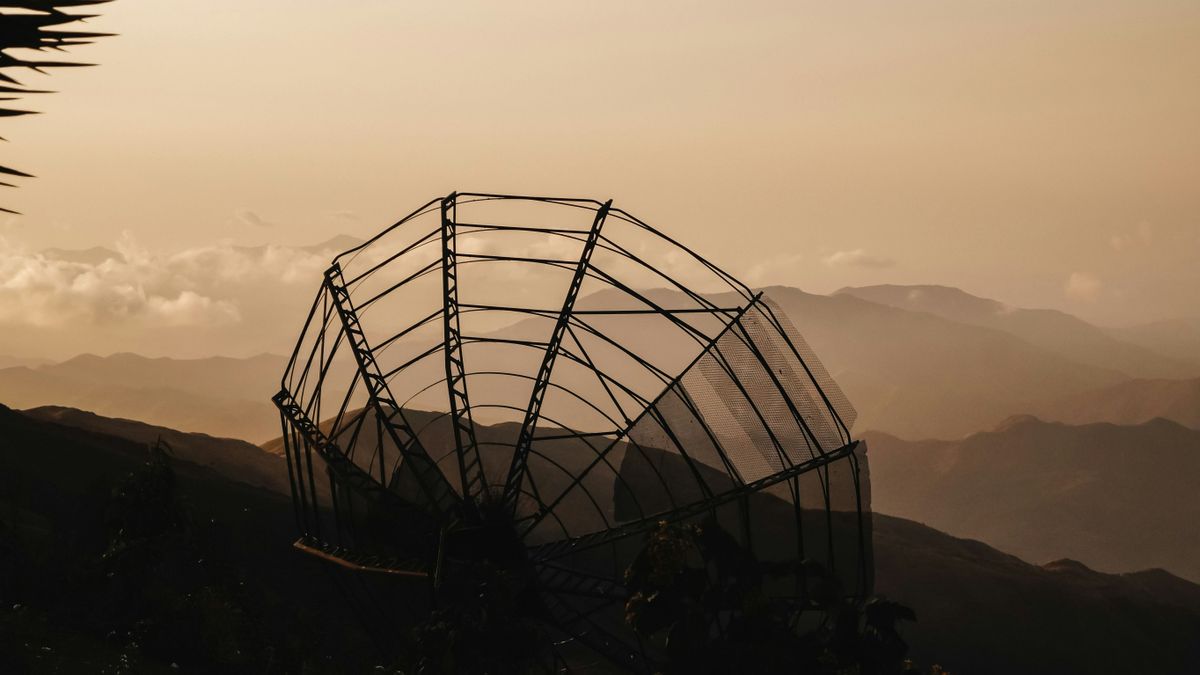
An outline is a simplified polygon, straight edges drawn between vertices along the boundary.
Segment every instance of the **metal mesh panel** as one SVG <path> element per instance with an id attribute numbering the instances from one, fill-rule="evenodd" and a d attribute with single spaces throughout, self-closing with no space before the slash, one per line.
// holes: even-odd
<path id="1" fill-rule="evenodd" d="M 771 299 L 765 296 L 759 300 L 768 310 L 766 318 L 777 321 L 787 339 L 783 341 L 768 334 L 763 344 L 767 349 L 776 349 L 779 353 L 780 363 L 788 367 L 791 374 L 796 375 L 784 381 L 796 383 L 802 387 L 806 396 L 820 401 L 822 391 L 846 429 L 852 428 L 857 417 L 857 413 L 840 387 L 830 375 L 821 361 L 795 327 L 786 313 Z M 805 385 L 814 382 L 820 390 Z M 801 395 L 798 391 L 794 395 Z"/>

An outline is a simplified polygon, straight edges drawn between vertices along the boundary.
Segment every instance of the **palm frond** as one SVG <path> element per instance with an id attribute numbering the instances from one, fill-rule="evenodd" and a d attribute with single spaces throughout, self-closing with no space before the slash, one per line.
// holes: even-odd
<path id="1" fill-rule="evenodd" d="M 8 50 L 28 50 L 38 52 L 50 50 L 63 51 L 70 47 L 89 44 L 99 38 L 110 37 L 112 33 L 66 30 L 57 27 L 87 20 L 99 15 L 68 13 L 65 9 L 103 4 L 112 0 L 0 0 L 0 84 L 0 93 L 16 95 L 3 97 L 0 101 L 18 100 L 23 95 L 54 93 L 46 90 L 26 88 L 9 72 L 13 69 L 24 69 L 42 73 L 51 68 L 80 67 L 94 65 L 70 61 L 48 60 L 30 60 L 13 56 Z M 1 107 L 0 117 L 12 117 L 33 114 L 37 111 Z M 0 174 L 25 178 L 32 175 L 0 165 Z M 0 207 L 0 212 L 18 213 L 9 209 Z M 12 187 L 10 183 L 0 183 L 3 186 Z"/>

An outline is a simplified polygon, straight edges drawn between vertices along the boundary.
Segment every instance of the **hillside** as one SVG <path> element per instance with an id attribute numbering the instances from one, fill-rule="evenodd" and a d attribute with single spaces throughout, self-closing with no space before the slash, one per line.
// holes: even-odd
<path id="1" fill-rule="evenodd" d="M 1044 407 L 1038 415 L 1048 420 L 1076 424 L 1107 422 L 1117 424 L 1140 424 L 1158 418 L 1164 418 L 1194 429 L 1200 429 L 1200 378 L 1186 380 L 1160 379 L 1135 379 L 1067 397 Z"/>
<path id="2" fill-rule="evenodd" d="M 1103 574 L 1071 560 L 1058 560 L 1038 567 L 974 540 L 957 538 L 913 521 L 876 514 L 874 518 L 876 592 L 914 607 L 918 621 L 900 630 L 911 647 L 910 655 L 917 664 L 940 663 L 948 672 L 976 675 L 1077 675 L 1196 672 L 1200 663 L 1200 587 L 1157 569 L 1124 574 Z"/>
<path id="3" fill-rule="evenodd" d="M 848 295 L 873 302 L 911 311 L 925 312 L 959 323 L 1001 330 L 1040 348 L 1048 350 L 1074 361 L 1094 366 L 1113 369 L 1135 377 L 1184 377 L 1200 375 L 1200 366 L 1195 362 L 1167 356 L 1142 346 L 1119 340 L 1103 330 L 1071 315 L 1057 310 L 1018 308 L 990 299 L 975 296 L 953 287 L 926 285 L 879 285 L 875 286 L 842 288 L 834 295 Z"/>
<path id="4" fill-rule="evenodd" d="M 185 432 L 126 419 L 103 417 L 90 412 L 59 406 L 45 406 L 22 411 L 24 415 L 43 421 L 149 445 L 161 439 L 171 446 L 173 458 L 212 469 L 228 479 L 267 489 L 290 498 L 290 488 L 283 458 L 277 454 L 272 454 L 246 441 Z"/>
<path id="5" fill-rule="evenodd" d="M 1200 629 L 1200 587 L 1158 570 L 1120 575 L 1100 574 L 1066 560 L 1039 568 L 976 541 L 955 538 L 911 521 L 877 514 L 873 517 L 877 591 L 915 607 L 919 621 L 901 628 L 918 663 L 940 663 L 953 673 L 1014 673 L 1047 674 L 1152 672 L 1167 675 L 1190 673 L 1200 666 L 1200 648 L 1193 638 Z M 295 664 L 295 650 L 321 654 L 324 663 L 352 664 L 375 658 L 346 611 L 347 605 L 311 559 L 290 549 L 295 527 L 287 500 L 184 460 L 175 461 L 182 496 L 200 519 L 211 519 L 230 532 L 223 538 L 225 554 L 237 562 L 246 581 L 275 593 L 283 604 L 248 607 L 274 627 L 266 639 L 285 639 L 279 633 L 305 636 L 289 643 L 280 642 L 268 658 Z M 78 531 L 80 509 L 107 491 L 145 459 L 145 446 L 106 434 L 71 427 L 0 409 L 0 523 L 41 523 L 44 532 Z M 87 645 L 92 663 L 115 663 L 119 654 L 61 618 L 44 628 L 20 627 L 53 646 L 58 663 L 79 666 L 68 650 Z M 0 622 L 40 610 L 36 598 L 22 598 L 22 610 L 0 602 Z M 241 659 L 247 673 L 265 664 L 266 652 Z M 153 654 L 143 653 L 142 666 L 155 673 Z M 26 649 L 16 644 L 15 659 Z"/>
<path id="6" fill-rule="evenodd" d="M 0 406 L 0 609 L 0 672 L 179 672 L 175 662 L 186 672 L 365 672 L 379 659 L 346 606 L 343 589 L 329 571 L 290 547 L 297 534 L 290 498 L 227 477 L 212 469 L 177 457 L 171 461 L 179 497 L 192 523 L 182 536 L 196 541 L 188 545 L 179 534 L 131 543 L 121 549 L 106 548 L 106 534 L 114 517 L 118 489 L 147 464 L 148 448 L 142 442 L 38 419 Z M 111 558 L 125 562 L 99 575 Z M 161 505 L 143 521 L 160 518 Z M 130 594 L 147 604 L 127 605 Z M 199 548 L 198 555 L 185 555 L 191 545 Z"/>
<path id="7" fill-rule="evenodd" d="M 1196 491 L 1200 467 L 1200 432 L 1160 419 L 1134 426 L 1103 424 L 1071 426 L 1020 416 L 992 430 L 955 441 L 906 441 L 883 434 L 868 434 L 875 509 L 915 520 L 954 535 L 979 539 L 1028 560 L 1043 561 L 1069 557 L 1106 572 L 1160 567 L 1187 578 L 1200 581 L 1200 497 Z"/>

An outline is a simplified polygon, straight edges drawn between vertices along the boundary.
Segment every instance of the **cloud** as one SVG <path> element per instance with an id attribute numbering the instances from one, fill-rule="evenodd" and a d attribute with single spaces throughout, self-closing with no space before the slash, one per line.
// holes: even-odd
<path id="1" fill-rule="evenodd" d="M 796 284 L 796 271 L 803 258 L 803 254 L 788 254 L 765 259 L 749 267 L 741 277 L 746 284 L 753 287 L 768 285 L 772 283 L 789 284 Z"/>
<path id="2" fill-rule="evenodd" d="M 348 221 L 353 222 L 357 222 L 361 220 L 361 216 L 357 212 L 350 210 L 329 211 L 328 216 L 336 220 Z"/>
<path id="3" fill-rule="evenodd" d="M 894 260 L 890 258 L 872 255 L 862 248 L 844 251 L 838 251 L 822 259 L 827 266 L 834 267 L 848 266 L 870 268 L 885 268 L 892 267 L 896 264 Z"/>
<path id="4" fill-rule="evenodd" d="M 1090 274 L 1082 272 L 1073 272 L 1066 281 L 1064 287 L 1064 293 L 1069 299 L 1086 302 L 1096 302 L 1103 288 L 1103 282 L 1098 278 Z"/>
<path id="5" fill-rule="evenodd" d="M 258 214 L 250 210 L 242 209 L 235 212 L 235 219 L 240 225 L 262 228 L 270 228 L 275 226 L 275 223 L 265 220 Z"/>
<path id="6" fill-rule="evenodd" d="M 0 239 L 0 324 L 48 327 L 62 326 L 128 324 L 133 327 L 208 326 L 241 322 L 244 317 L 239 305 L 248 298 L 290 293 L 296 284 L 311 284 L 328 264 L 322 256 L 289 247 L 236 247 L 229 243 L 193 248 L 169 255 L 155 254 L 143 249 L 126 233 L 115 245 L 121 257 L 102 260 L 66 259 L 21 250 Z"/>
<path id="7" fill-rule="evenodd" d="M 1124 252 L 1136 248 L 1148 246 L 1152 242 L 1153 236 L 1153 231 L 1151 226 L 1148 222 L 1142 221 L 1132 232 L 1120 233 L 1111 236 L 1109 241 L 1110 245 L 1115 251 Z"/>

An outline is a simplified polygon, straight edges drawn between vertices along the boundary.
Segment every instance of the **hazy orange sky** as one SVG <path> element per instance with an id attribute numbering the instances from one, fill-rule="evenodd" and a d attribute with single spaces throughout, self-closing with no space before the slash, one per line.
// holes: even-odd
<path id="1" fill-rule="evenodd" d="M 941 283 L 1024 306 L 1061 308 L 1096 322 L 1116 324 L 1200 314 L 1200 127 L 1200 3 L 1192 1 L 968 2 L 523 3 L 270 0 L 117 0 L 90 27 L 122 34 L 71 53 L 100 67 L 25 77 L 26 84 L 61 92 L 25 103 L 47 114 L 4 122 L 5 162 L 40 176 L 4 194 L 4 204 L 28 215 L 0 221 L 0 320 L 6 331 L 23 327 L 31 260 L 44 247 L 122 246 L 150 259 L 236 244 L 307 244 L 341 233 L 366 236 L 432 196 L 458 189 L 615 198 L 621 206 L 679 238 L 752 284 L 783 283 L 818 292 L 873 283 Z M 173 291 L 162 302 L 201 304 L 236 325 L 240 299 Z M 78 336 L 110 318 L 95 310 L 71 320 Z M 136 273 L 116 293 L 147 295 Z M 0 351 L 32 349 L 9 338 Z"/>

